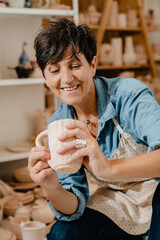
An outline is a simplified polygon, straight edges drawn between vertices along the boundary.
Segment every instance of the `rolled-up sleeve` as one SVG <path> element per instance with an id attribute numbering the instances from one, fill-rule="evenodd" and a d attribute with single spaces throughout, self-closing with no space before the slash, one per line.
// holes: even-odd
<path id="1" fill-rule="evenodd" d="M 55 209 L 52 205 L 48 199 L 47 198 L 47 203 L 48 203 L 51 209 L 54 213 L 57 219 L 65 221 L 70 221 L 75 220 L 81 217 L 83 213 L 88 201 L 89 195 L 88 185 L 85 173 L 83 166 L 79 171 L 73 174 L 58 174 L 60 184 L 61 184 L 62 187 L 68 191 L 72 192 L 77 197 L 78 201 L 78 207 L 75 213 L 74 213 L 70 215 L 66 215 Z M 65 203 L 65 198 L 64 200 L 64 205 Z"/>

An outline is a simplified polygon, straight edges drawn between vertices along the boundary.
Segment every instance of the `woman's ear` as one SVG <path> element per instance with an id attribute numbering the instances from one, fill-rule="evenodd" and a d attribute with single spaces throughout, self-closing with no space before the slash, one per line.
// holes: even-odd
<path id="1" fill-rule="evenodd" d="M 94 77 L 96 72 L 97 61 L 97 57 L 95 56 L 94 56 L 92 62 L 91 61 L 92 73 L 92 77 Z"/>

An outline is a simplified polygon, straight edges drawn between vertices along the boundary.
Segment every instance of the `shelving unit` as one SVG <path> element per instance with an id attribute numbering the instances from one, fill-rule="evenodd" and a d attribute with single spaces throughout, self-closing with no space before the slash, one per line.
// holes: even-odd
<path id="1" fill-rule="evenodd" d="M 0 119 L 1 123 L 0 130 L 1 135 L 0 146 L 0 163 L 18 160 L 27 159 L 29 154 L 28 152 L 20 153 L 13 153 L 6 150 L 5 146 L 9 144 L 13 144 L 18 142 L 25 141 L 31 136 L 34 127 L 30 125 L 33 124 L 33 116 L 37 107 L 43 110 L 45 105 L 44 100 L 44 84 L 45 82 L 43 78 L 36 78 L 18 79 L 9 75 L 17 75 L 15 74 L 9 74 L 7 78 L 7 70 L 4 75 L 4 79 L 0 79 L 0 97 L 1 95 L 0 108 L 1 114 Z M 4 48 L 0 51 L 3 56 L 3 61 L 0 61 L 0 70 L 4 69 L 4 66 L 9 66 L 13 66 L 13 61 L 7 62 L 9 60 L 14 57 L 16 60 L 20 50 L 14 51 L 17 46 L 19 49 L 18 40 L 18 36 L 25 40 L 25 36 L 29 36 L 30 32 L 30 26 L 32 30 L 31 38 L 34 39 L 36 32 L 40 26 L 44 17 L 50 18 L 65 17 L 73 17 L 74 22 L 78 25 L 78 0 L 72 0 L 72 9 L 68 9 L 64 10 L 60 9 L 44 9 L 22 8 L 0 8 L 0 28 L 3 28 L 1 32 L 1 42 L 2 44 L 7 37 L 9 48 L 5 50 Z M 31 27 L 32 18 L 35 22 L 35 26 L 37 22 L 36 30 L 33 33 L 33 23 Z M 18 32 L 19 27 L 25 32 L 22 33 Z M 27 29 L 22 25 L 27 21 Z M 11 52 L 10 43 L 13 47 L 13 53 Z M 8 50 L 8 56 L 6 57 L 4 56 Z M 13 24 L 15 27 L 16 32 L 13 29 Z M 8 37 L 8 32 L 12 36 Z M 12 55 L 10 58 L 10 53 Z M 6 65 L 4 63 L 6 60 Z M 7 48 L 7 42 L 6 45 Z"/>
<path id="2" fill-rule="evenodd" d="M 122 70 L 133 69 L 144 69 L 151 68 L 152 73 L 153 77 L 157 77 L 157 73 L 156 64 L 154 60 L 151 46 L 150 41 L 148 34 L 149 31 L 156 31 L 159 29 L 157 28 L 148 28 L 146 24 L 145 17 L 143 11 L 142 0 L 136 0 L 137 9 L 140 21 L 140 27 L 133 28 L 131 27 L 122 28 L 120 27 L 111 27 L 106 24 L 108 21 L 110 12 L 112 5 L 113 0 L 105 0 L 104 3 L 103 11 L 101 21 L 99 26 L 91 26 L 92 30 L 96 30 L 97 43 L 98 53 L 104 37 L 106 31 L 112 32 L 116 31 L 117 32 L 122 32 L 135 33 L 142 33 L 146 47 L 148 57 L 149 61 L 149 64 L 142 65 L 126 66 L 128 65 L 122 66 L 105 66 L 101 65 L 97 66 L 98 71 L 99 70 L 104 69 L 102 70 L 122 69 Z"/>

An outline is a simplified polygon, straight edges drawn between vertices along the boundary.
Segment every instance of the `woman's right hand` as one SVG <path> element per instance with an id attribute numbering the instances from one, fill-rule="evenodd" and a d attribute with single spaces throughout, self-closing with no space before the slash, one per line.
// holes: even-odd
<path id="1" fill-rule="evenodd" d="M 58 188 L 59 184 L 57 173 L 50 167 L 47 161 L 47 160 L 51 159 L 50 152 L 48 148 L 43 146 L 39 146 L 37 147 L 33 147 L 29 155 L 28 162 L 28 169 L 30 173 L 32 180 L 43 188 L 44 192 L 48 192 L 53 191 Z"/>

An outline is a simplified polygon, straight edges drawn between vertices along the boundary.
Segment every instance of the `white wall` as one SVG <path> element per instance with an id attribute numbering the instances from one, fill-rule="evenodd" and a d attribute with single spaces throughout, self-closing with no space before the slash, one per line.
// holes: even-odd
<path id="1" fill-rule="evenodd" d="M 44 87 L 42 83 L 37 85 L 10 86 L 0 87 L 0 146 L 5 146 L 9 144 L 18 143 L 30 139 L 28 138 L 34 134 L 35 124 L 35 109 L 37 108 L 44 109 Z M 34 39 L 37 31 L 42 22 L 40 18 L 26 18 L 28 17 L 20 18 L 8 18 L 0 18 L 0 71 L 2 74 L 3 79 L 18 78 L 14 70 L 8 70 L 6 66 L 14 67 L 18 65 L 18 59 L 21 53 L 22 49 L 22 44 L 25 40 L 28 44 L 26 47 L 26 51 L 31 60 L 35 59 L 34 55 L 33 44 Z"/>

